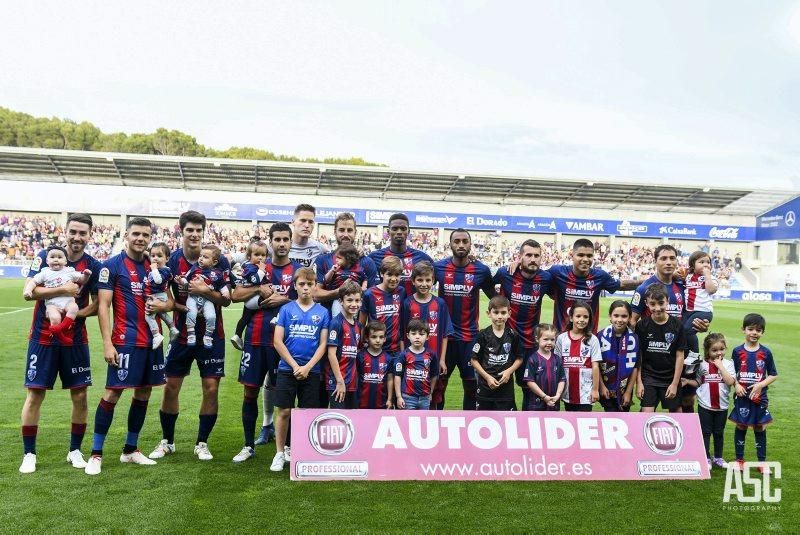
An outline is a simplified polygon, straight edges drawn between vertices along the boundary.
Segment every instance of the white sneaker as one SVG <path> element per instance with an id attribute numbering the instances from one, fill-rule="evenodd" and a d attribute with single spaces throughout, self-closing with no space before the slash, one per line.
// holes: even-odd
<path id="1" fill-rule="evenodd" d="M 274 472 L 279 472 L 283 470 L 286 461 L 284 452 L 277 452 L 274 457 L 270 467 L 270 470 Z"/>
<path id="2" fill-rule="evenodd" d="M 196 344 L 196 335 L 194 334 L 188 334 L 187 337 L 186 345 L 189 346 L 195 346 Z"/>
<path id="3" fill-rule="evenodd" d="M 201 442 L 195 446 L 194 450 L 194 454 L 202 461 L 208 461 L 213 459 L 213 456 L 209 450 L 207 443 Z"/>
<path id="4" fill-rule="evenodd" d="M 175 452 L 175 445 L 168 443 L 167 439 L 162 439 L 149 456 L 150 459 L 159 459 L 164 457 Z"/>
<path id="5" fill-rule="evenodd" d="M 284 451 L 284 456 L 286 461 L 289 462 L 291 461 L 291 450 L 289 446 L 285 446 Z"/>
<path id="6" fill-rule="evenodd" d="M 163 334 L 158 333 L 154 335 L 153 334 L 152 349 L 156 349 L 162 346 L 164 338 Z"/>
<path id="7" fill-rule="evenodd" d="M 85 470 L 86 475 L 97 475 L 101 473 L 102 457 L 98 455 L 91 455 L 86 465 Z"/>
<path id="8" fill-rule="evenodd" d="M 153 465 L 157 464 L 156 461 L 152 460 L 145 456 L 141 451 L 137 449 L 133 452 L 128 454 L 124 453 L 120 454 L 120 462 L 125 463 L 130 463 L 142 465 Z"/>
<path id="9" fill-rule="evenodd" d="M 235 335 L 230 338 L 230 341 L 234 347 L 238 350 L 242 351 L 243 349 L 243 342 L 242 338 L 238 335 Z"/>
<path id="10" fill-rule="evenodd" d="M 28 473 L 32 473 L 36 471 L 36 464 L 37 458 L 35 453 L 26 453 L 23 458 L 22 462 L 19 469 L 20 473 L 26 474 Z"/>
<path id="11" fill-rule="evenodd" d="M 75 468 L 82 469 L 86 467 L 86 462 L 82 453 L 77 449 L 76 449 L 69 452 L 65 460 Z"/>
<path id="12" fill-rule="evenodd" d="M 169 333 L 169 337 L 171 342 L 175 340 L 180 334 L 180 331 L 174 326 L 170 328 Z"/>
<path id="13" fill-rule="evenodd" d="M 246 446 L 233 458 L 233 463 L 240 463 L 250 459 L 250 458 L 254 457 L 255 453 L 254 448 Z"/>

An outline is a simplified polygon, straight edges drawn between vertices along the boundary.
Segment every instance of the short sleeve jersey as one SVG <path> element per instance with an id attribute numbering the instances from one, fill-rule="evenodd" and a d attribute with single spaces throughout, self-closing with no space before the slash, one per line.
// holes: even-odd
<path id="1" fill-rule="evenodd" d="M 146 295 L 150 295 L 167 292 L 166 291 L 172 279 L 172 272 L 169 267 L 165 266 L 157 269 L 161 279 L 161 283 L 156 283 L 153 277 L 152 268 L 148 275 L 146 285 Z"/>
<path id="2" fill-rule="evenodd" d="M 434 296 L 426 303 L 419 302 L 413 295 L 405 299 L 402 309 L 402 332 L 406 331 L 409 320 L 418 319 L 428 324 L 429 336 L 425 346 L 438 355 L 442 355 L 442 343 L 445 338 L 453 334 L 453 327 L 448 309 L 443 299 Z"/>
<path id="3" fill-rule="evenodd" d="M 712 361 L 704 360 L 698 365 L 695 378 L 698 383 L 697 393 L 698 405 L 708 410 L 726 411 L 729 405 L 730 387 L 724 383 L 722 373 Z M 722 364 L 731 376 L 735 378 L 736 372 L 734 366 L 733 361 L 724 359 Z"/>
<path id="4" fill-rule="evenodd" d="M 395 361 L 394 368 L 394 374 L 401 377 L 401 393 L 410 396 L 427 396 L 431 395 L 431 385 L 434 378 L 438 377 L 439 371 L 439 361 L 437 356 L 429 350 L 425 349 L 419 354 L 415 353 L 409 348 L 404 351 Z"/>
<path id="5" fill-rule="evenodd" d="M 676 362 L 676 354 L 678 350 L 686 351 L 687 343 L 685 333 L 679 320 L 673 316 L 668 316 L 667 322 L 661 325 L 657 323 L 650 317 L 643 317 L 636 323 L 635 332 L 641 344 L 641 353 L 636 365 L 640 369 L 643 383 L 648 386 L 667 387 L 672 383 Z"/>
<path id="6" fill-rule="evenodd" d="M 520 336 L 507 326 L 502 335 L 498 338 L 493 331 L 493 327 L 490 326 L 478 332 L 475 343 L 472 349 L 472 357 L 478 360 L 486 373 L 498 380 L 503 372 L 512 367 L 517 359 L 523 360 L 523 348 Z M 477 374 L 477 398 L 482 399 L 492 399 L 503 400 L 514 399 L 514 380 L 509 381 L 494 390 L 490 389 L 482 376 Z"/>
<path id="7" fill-rule="evenodd" d="M 91 270 L 92 274 L 87 282 L 81 289 L 76 299 L 79 308 L 83 308 L 89 305 L 90 295 L 97 295 L 97 283 L 102 264 L 92 256 L 85 253 L 75 262 L 68 261 L 67 266 L 72 267 L 75 271 L 80 273 L 87 269 Z M 30 340 L 42 345 L 61 344 L 58 340 L 51 337 L 49 331 L 50 324 L 46 312 L 45 300 L 37 300 L 33 312 L 33 316 L 29 336 Z M 85 318 L 75 318 L 72 346 L 88 345 L 88 337 L 85 325 Z M 46 267 L 46 250 L 42 249 L 33 260 L 29 269 L 28 277 L 33 277 Z"/>
<path id="8" fill-rule="evenodd" d="M 435 262 L 435 273 L 439 288 L 439 297 L 444 299 L 453 321 L 454 332 L 451 338 L 455 340 L 470 342 L 474 341 L 478 333 L 478 325 L 480 302 L 480 295 L 482 291 L 488 295 L 494 295 L 494 285 L 490 268 L 478 261 L 473 261 L 463 267 L 456 266 L 452 257 Z"/>
<path id="9" fill-rule="evenodd" d="M 546 358 L 537 351 L 531 354 L 527 359 L 524 372 L 523 382 L 532 382 L 539 386 L 545 395 L 550 396 L 554 396 L 557 392 L 559 382 L 566 381 L 564 369 L 560 358 L 552 353 L 549 358 Z M 546 403 L 535 395 L 529 395 L 527 410 L 537 410 L 545 407 Z"/>
<path id="10" fill-rule="evenodd" d="M 650 317 L 650 311 L 646 305 L 644 295 L 648 287 L 653 284 L 662 284 L 668 297 L 667 311 L 668 315 L 676 317 L 679 321 L 683 316 L 685 301 L 685 287 L 683 281 L 673 281 L 668 284 L 664 284 L 654 274 L 637 287 L 631 301 L 631 307 L 633 311 L 639 314 L 643 317 Z"/>
<path id="11" fill-rule="evenodd" d="M 608 390 L 619 395 L 623 394 L 627 387 L 628 381 L 635 368 L 640 349 L 638 338 L 631 328 L 626 328 L 625 332 L 619 335 L 614 332 L 614 327 L 610 325 L 597 333 L 597 337 L 600 343 L 602 359 L 600 365 L 601 379 Z"/>
<path id="12" fill-rule="evenodd" d="M 552 277 L 549 271 L 539 269 L 531 278 L 525 276 L 521 269 L 517 269 L 513 275 L 509 274 L 508 268 L 504 266 L 498 269 L 494 276 L 494 283 L 500 285 L 500 293 L 510 300 L 509 318 L 508 325 L 517 332 L 522 339 L 524 347 L 529 350 L 536 347 L 535 328 L 540 322 L 541 309 L 544 296 L 550 293 Z"/>
<path id="13" fill-rule="evenodd" d="M 362 327 L 358 321 L 350 322 L 340 313 L 331 320 L 328 335 L 327 347 L 335 347 L 340 371 L 344 381 L 346 392 L 353 392 L 357 391 L 357 379 L 356 360 L 361 340 Z M 327 390 L 334 391 L 336 386 L 336 379 L 329 367 L 325 367 Z M 322 358 L 327 358 L 327 354 Z"/>
<path id="14" fill-rule="evenodd" d="M 384 349 L 393 352 L 399 351 L 403 336 L 401 328 L 401 307 L 406 294 L 400 285 L 392 292 L 387 292 L 375 285 L 363 293 L 362 310 L 367 316 L 369 320 L 378 320 L 386 325 L 386 340 L 384 344 Z"/>
<path id="15" fill-rule="evenodd" d="M 245 330 L 245 338 L 250 345 L 257 346 L 273 347 L 273 320 L 278 314 L 281 307 L 274 307 L 266 309 L 260 308 L 256 310 Z M 269 258 L 265 263 L 265 275 L 262 284 L 272 284 L 273 291 L 286 297 L 290 300 L 294 300 L 298 297 L 293 283 L 294 273 L 300 266 L 292 262 L 281 266 L 275 266 Z"/>
<path id="16" fill-rule="evenodd" d="M 557 337 L 554 351 L 554 355 L 561 360 L 565 372 L 566 384 L 563 395 L 563 399 L 566 403 L 577 404 L 591 404 L 591 393 L 593 385 L 592 372 L 592 363 L 602 361 L 598 339 L 592 335 L 587 342 L 583 336 L 575 340 L 569 332 L 564 332 Z"/>
<path id="17" fill-rule="evenodd" d="M 336 274 L 331 282 L 325 283 L 325 274 L 334 266 L 334 253 L 329 253 L 318 256 L 315 260 L 316 282 L 323 285 L 324 289 L 329 290 L 338 289 L 346 280 L 352 280 L 360 285 L 366 280 L 368 285 L 371 286 L 375 284 L 375 278 L 376 274 L 375 265 L 369 257 L 363 255 L 354 265 L 347 269 L 342 269 Z"/>
<path id="18" fill-rule="evenodd" d="M 310 267 L 314 265 L 314 262 L 317 257 L 328 252 L 328 248 L 320 242 L 312 239 L 308 239 L 306 245 L 298 245 L 293 242 L 290 249 L 289 256 L 290 260 L 304 267 Z"/>
<path id="19" fill-rule="evenodd" d="M 386 407 L 388 396 L 389 383 L 391 376 L 393 357 L 385 350 L 376 356 L 371 354 L 368 350 L 362 350 L 357 357 L 357 368 L 359 385 L 358 396 L 358 408 L 363 409 L 381 409 Z"/>
<path id="20" fill-rule="evenodd" d="M 145 305 L 146 301 L 145 286 L 150 267 L 150 261 L 146 258 L 141 261 L 135 261 L 123 251 L 117 255 L 110 258 L 105 261 L 98 277 L 98 290 L 112 290 L 112 304 L 113 316 L 111 342 L 116 346 L 152 348 L 152 335 L 145 319 Z"/>
<path id="21" fill-rule="evenodd" d="M 591 328 L 593 333 L 597 331 L 599 316 L 599 301 L 603 290 L 613 294 L 620 288 L 620 282 L 602 269 L 596 268 L 591 268 L 586 276 L 580 276 L 574 273 L 573 266 L 563 265 L 554 265 L 548 270 L 552 277 L 551 293 L 554 303 L 553 323 L 559 332 L 566 331 L 569 319 L 569 310 L 576 300 L 588 301 L 591 305 L 593 321 Z"/>
<path id="22" fill-rule="evenodd" d="M 387 255 L 397 257 L 402 262 L 402 272 L 400 278 L 400 285 L 405 291 L 408 296 L 414 293 L 413 284 L 411 280 L 411 275 L 414 265 L 419 262 L 424 260 L 433 263 L 432 257 L 422 251 L 409 247 L 402 253 L 395 253 L 388 247 L 374 251 L 369 254 L 369 258 L 373 261 L 376 271 L 380 269 L 381 263 Z M 380 282 L 379 275 L 377 275 L 376 284 Z"/>
<path id="23" fill-rule="evenodd" d="M 737 381 L 749 392 L 754 384 L 764 380 L 768 376 L 773 376 L 778 375 L 772 353 L 766 346 L 761 345 L 754 351 L 747 350 L 743 344 L 734 348 L 732 352 L 732 359 Z M 766 400 L 768 387 L 766 387 L 761 390 L 760 400 Z"/>
<path id="24" fill-rule="evenodd" d="M 284 337 L 283 341 L 287 349 L 298 365 L 305 366 L 312 358 L 320 345 L 322 331 L 328 329 L 330 321 L 327 309 L 316 303 L 305 311 L 294 301 L 283 306 L 278 314 L 277 325 L 284 327 Z M 291 368 L 282 358 L 279 364 L 279 371 L 292 372 Z M 320 374 L 320 364 L 318 361 L 312 368 L 312 373 Z"/>
<path id="25" fill-rule="evenodd" d="M 707 312 L 712 312 L 713 308 L 712 297 L 706 289 L 706 276 L 702 274 L 693 273 L 688 275 L 685 281 L 686 294 L 685 299 L 686 312 L 702 311 Z"/>

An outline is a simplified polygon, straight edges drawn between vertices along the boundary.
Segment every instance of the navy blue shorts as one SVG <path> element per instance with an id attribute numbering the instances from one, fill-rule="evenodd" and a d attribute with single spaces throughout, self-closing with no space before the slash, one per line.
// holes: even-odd
<path id="1" fill-rule="evenodd" d="M 446 356 L 447 374 L 448 378 L 457 366 L 462 380 L 476 380 L 475 372 L 471 364 L 472 352 L 475 341 L 463 341 L 448 339 L 448 343 Z"/>
<path id="2" fill-rule="evenodd" d="M 62 389 L 75 389 L 90 386 L 92 382 L 90 367 L 90 358 L 88 345 L 67 346 L 53 345 L 44 345 L 32 340 L 29 342 L 26 363 L 26 378 L 24 386 L 31 389 L 53 389 L 57 374 L 61 379 Z"/>
<path id="3" fill-rule="evenodd" d="M 153 386 L 160 386 L 165 383 L 164 360 L 163 349 L 160 347 L 156 349 L 141 347 L 115 346 L 118 353 L 119 367 L 108 366 L 106 388 L 111 389 L 123 389 Z"/>
<path id="4" fill-rule="evenodd" d="M 260 388 L 264 383 L 265 377 L 269 372 L 271 386 L 275 386 L 277 381 L 277 370 L 280 359 L 276 350 L 272 347 L 257 345 L 251 345 L 245 342 L 240 363 L 238 381 L 242 384 L 249 387 Z"/>
<path id="5" fill-rule="evenodd" d="M 757 403 L 753 401 L 748 397 L 743 397 L 735 396 L 732 410 L 728 418 L 732 422 L 749 427 L 770 424 L 774 419 L 768 409 L 768 401 L 765 396 Z"/>
<path id="6" fill-rule="evenodd" d="M 201 339 L 196 346 L 188 346 L 184 344 L 173 342 L 168 346 L 165 372 L 167 377 L 184 377 L 190 374 L 192 362 L 196 361 L 201 377 L 224 377 L 225 340 L 220 338 L 215 338 L 211 349 L 206 349 L 203 345 Z"/>

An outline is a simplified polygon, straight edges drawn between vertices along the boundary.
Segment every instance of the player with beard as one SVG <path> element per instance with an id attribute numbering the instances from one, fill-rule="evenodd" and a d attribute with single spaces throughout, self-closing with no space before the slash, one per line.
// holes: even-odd
<path id="1" fill-rule="evenodd" d="M 452 232 L 449 240 L 452 256 L 435 263 L 436 279 L 439 285 L 439 297 L 443 298 L 448 308 L 455 332 L 448 340 L 445 359 L 440 359 L 440 379 L 443 384 L 439 408 L 443 408 L 447 381 L 454 368 L 458 366 L 464 389 L 462 405 L 463 410 L 475 410 L 476 402 L 476 375 L 471 363 L 473 347 L 479 330 L 478 325 L 481 290 L 491 299 L 495 292 L 490 269 L 479 261 L 471 259 L 471 236 L 465 229 L 459 228 Z M 435 393 L 436 399 L 440 397 Z"/>
<path id="2" fill-rule="evenodd" d="M 291 249 L 289 255 L 290 260 L 299 264 L 304 267 L 309 267 L 313 266 L 317 257 L 328 252 L 327 247 L 318 241 L 310 238 L 313 232 L 315 224 L 315 215 L 316 211 L 315 207 L 309 204 L 300 204 L 295 208 L 292 222 L 293 232 Z"/>
<path id="3" fill-rule="evenodd" d="M 372 252 L 369 256 L 376 266 L 380 266 L 383 259 L 388 255 L 397 257 L 402 262 L 402 271 L 400 279 L 400 286 L 404 289 L 407 296 L 414 294 L 411 276 L 414 264 L 423 260 L 433 263 L 431 257 L 424 252 L 408 246 L 407 242 L 410 229 L 408 215 L 401 213 L 394 213 L 389 220 L 389 230 L 390 242 L 389 246 Z M 376 279 L 377 284 L 381 281 Z"/>

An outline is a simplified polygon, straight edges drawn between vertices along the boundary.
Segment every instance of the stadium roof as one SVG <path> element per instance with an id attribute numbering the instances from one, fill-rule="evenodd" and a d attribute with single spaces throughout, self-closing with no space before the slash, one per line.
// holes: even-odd
<path id="1" fill-rule="evenodd" d="M 581 208 L 709 213 L 754 216 L 796 196 L 800 192 L 748 187 L 705 187 L 701 184 L 689 185 L 658 185 L 646 183 L 530 177 L 412 171 L 381 167 L 332 165 L 172 156 L 166 156 L 12 147 L 0 147 L 0 179 L 214 190 L 330 195 L 361 198 L 406 199 L 499 204 L 516 204 Z"/>

